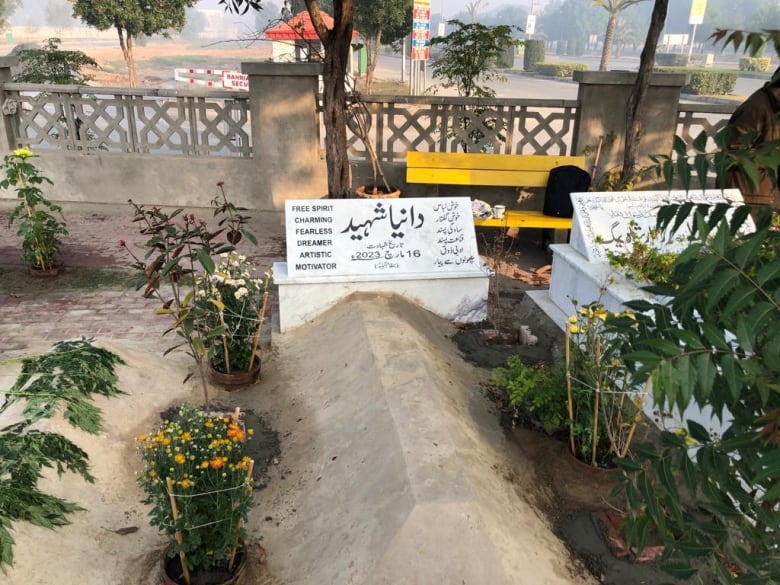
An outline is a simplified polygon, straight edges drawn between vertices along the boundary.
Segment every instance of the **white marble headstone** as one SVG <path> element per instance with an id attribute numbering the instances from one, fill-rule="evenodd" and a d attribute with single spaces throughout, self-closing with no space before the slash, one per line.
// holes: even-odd
<path id="1" fill-rule="evenodd" d="M 643 231 L 655 228 L 658 209 L 665 204 L 690 202 L 715 204 L 721 202 L 741 203 L 743 199 L 738 189 L 713 189 L 702 191 L 632 191 L 572 193 L 571 198 L 574 210 L 572 231 L 570 240 L 571 246 L 592 262 L 607 261 L 607 250 L 620 251 L 629 229 L 629 224 L 633 219 Z M 669 242 L 667 247 L 671 250 L 677 249 L 674 242 Z"/>
<path id="2" fill-rule="evenodd" d="M 318 276 L 368 276 L 470 274 L 481 271 L 470 201 L 467 197 L 450 198 L 349 199 L 329 200 L 289 200 L 285 202 L 288 275 L 292 278 Z"/>

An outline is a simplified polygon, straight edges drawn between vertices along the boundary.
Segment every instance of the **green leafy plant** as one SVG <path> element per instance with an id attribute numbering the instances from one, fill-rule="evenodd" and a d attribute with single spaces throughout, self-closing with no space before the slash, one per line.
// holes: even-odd
<path id="1" fill-rule="evenodd" d="M 48 528 L 66 525 L 70 514 L 84 509 L 76 504 L 42 491 L 38 486 L 45 468 L 54 468 L 59 476 L 66 472 L 76 473 L 91 483 L 95 479 L 89 472 L 87 453 L 72 441 L 60 434 L 37 428 L 36 423 L 53 417 L 59 412 L 70 425 L 93 435 L 97 434 L 101 427 L 100 411 L 91 401 L 94 396 L 112 397 L 122 393 L 117 387 L 115 365 L 124 363 L 120 357 L 107 350 L 93 346 L 90 339 L 57 342 L 49 353 L 23 358 L 21 372 L 10 389 L 2 391 L 3 397 L 0 414 L 6 413 L 12 405 L 23 404 L 19 420 L 0 428 L 0 568 L 4 572 L 13 562 L 13 539 L 10 532 L 13 522 L 21 521 Z"/>
<path id="2" fill-rule="evenodd" d="M 614 493 L 626 495 L 630 538 L 641 548 L 653 527 L 665 544 L 664 568 L 676 577 L 689 578 L 706 570 L 714 572 L 719 583 L 760 584 L 780 582 L 780 382 L 780 260 L 780 232 L 772 227 L 770 209 L 754 210 L 756 231 L 743 230 L 752 210 L 747 206 L 685 204 L 663 207 L 658 214 L 658 229 L 676 232 L 692 218 L 687 248 L 676 258 L 670 282 L 645 288 L 670 299 L 666 302 L 633 301 L 627 305 L 635 311 L 636 322 L 617 320 L 608 325 L 621 336 L 623 361 L 637 383 L 652 383 L 654 401 L 661 410 L 684 412 L 688 406 L 709 407 L 725 426 L 723 434 L 713 436 L 701 423 L 688 419 L 684 434 L 664 431 L 659 444 L 637 444 L 632 457 L 618 460 L 624 476 Z"/>
<path id="3" fill-rule="evenodd" d="M 546 42 L 541 39 L 529 39 L 524 42 L 524 71 L 535 71 L 538 65 L 545 62 L 545 52 Z"/>
<path id="4" fill-rule="evenodd" d="M 734 90 L 738 76 L 736 72 L 731 70 L 694 69 L 683 67 L 659 67 L 655 69 L 657 72 L 674 73 L 684 73 L 689 77 L 686 85 L 682 87 L 682 92 L 697 95 L 726 95 L 730 93 Z"/>
<path id="5" fill-rule="evenodd" d="M 218 569 L 233 570 L 238 550 L 246 538 L 245 524 L 253 501 L 252 478 L 253 462 L 247 453 L 247 440 L 253 431 L 244 429 L 238 412 L 232 416 L 207 414 L 202 409 L 184 405 L 175 416 L 163 421 L 161 425 L 149 433 L 137 437 L 137 446 L 144 466 L 137 479 L 146 494 L 144 503 L 151 506 L 150 523 L 167 535 L 172 544 L 170 556 L 179 556 L 185 581 L 189 585 L 192 573 Z"/>
<path id="6" fill-rule="evenodd" d="M 629 223 L 625 238 L 620 241 L 617 250 L 607 249 L 606 253 L 610 265 L 632 279 L 659 284 L 668 282 L 673 264 L 677 253 L 665 251 L 666 246 L 663 236 L 655 229 L 643 232 L 640 226 L 632 219 Z M 597 237 L 598 244 L 602 239 Z"/>
<path id="7" fill-rule="evenodd" d="M 522 43 L 511 36 L 516 27 L 508 25 L 487 26 L 475 22 L 466 24 L 458 20 L 452 20 L 447 22 L 456 28 L 448 35 L 431 39 L 432 48 L 440 48 L 441 52 L 433 65 L 432 72 L 433 77 L 441 80 L 441 86 L 445 88 L 456 88 L 460 96 L 488 98 L 495 96 L 495 90 L 487 85 L 488 81 L 505 81 L 506 77 L 490 68 L 490 63 L 499 58 L 508 46 L 517 46 Z M 497 117 L 482 116 L 488 109 L 484 107 L 474 108 L 473 115 L 469 113 L 469 108 L 464 106 L 465 111 L 448 131 L 448 136 L 458 140 L 466 152 L 482 142 L 487 135 L 492 133 L 500 123 Z M 504 140 L 500 134 L 496 138 Z"/>
<path id="8" fill-rule="evenodd" d="M 780 140 L 757 143 L 755 133 L 748 133 L 734 140 L 732 129 L 727 126 L 711 135 L 703 130 L 689 144 L 680 136 L 674 136 L 672 152 L 668 155 L 653 155 L 649 158 L 654 162 L 647 170 L 662 178 L 667 188 L 673 188 L 678 182 L 686 192 L 693 187 L 694 177 L 699 188 L 705 189 L 713 183 L 716 188 L 724 188 L 728 185 L 730 174 L 738 171 L 742 173 L 752 189 L 757 189 L 761 179 L 761 173 L 765 172 L 773 184 L 777 185 L 777 170 L 780 165 Z M 710 139 L 715 145 L 714 149 L 709 148 Z"/>
<path id="9" fill-rule="evenodd" d="M 767 57 L 740 57 L 738 66 L 740 71 L 769 72 L 771 65 L 771 58 Z"/>
<path id="10" fill-rule="evenodd" d="M 608 330 L 605 323 L 610 313 L 597 301 L 581 307 L 568 320 L 565 336 L 566 349 L 565 362 L 570 451 L 578 458 L 594 466 L 611 466 L 613 457 L 624 457 L 628 454 L 637 426 L 643 421 L 642 408 L 649 391 L 649 385 L 637 390 L 633 378 L 620 357 L 624 347 L 621 338 L 623 333 Z M 634 315 L 631 310 L 620 313 L 612 313 L 612 317 L 633 321 Z"/>
<path id="11" fill-rule="evenodd" d="M 60 49 L 61 38 L 52 37 L 45 41 L 42 49 L 23 49 L 18 55 L 21 72 L 14 76 L 14 81 L 28 83 L 72 84 L 85 85 L 89 83 L 94 77 L 81 72 L 84 67 L 98 68 L 96 61 L 81 51 Z"/>
<path id="12" fill-rule="evenodd" d="M 140 233 L 149 238 L 140 246 L 145 250 L 143 257 L 136 256 L 123 239 L 118 243 L 132 255 L 138 276 L 135 282 L 137 290 L 143 289 L 144 296 L 158 299 L 161 305 L 157 312 L 172 318 L 173 324 L 163 335 L 175 331 L 180 338 L 180 342 L 166 350 L 165 354 L 182 347 L 195 360 L 202 387 L 206 407 L 210 406 L 206 371 L 207 362 L 223 351 L 232 334 L 224 322 L 226 304 L 221 299 L 221 292 L 216 286 L 221 276 L 212 281 L 218 267 L 213 257 L 233 252 L 237 244 L 245 238 L 256 245 L 258 241 L 245 225 L 249 218 L 241 213 L 245 209 L 228 202 L 223 183 L 218 182 L 219 193 L 212 202 L 214 216 L 217 220 L 217 227 L 211 230 L 205 220 L 196 217 L 194 213 L 186 213 L 181 208 L 169 211 L 156 207 L 149 208 L 130 202 L 136 212 L 132 221 L 141 224 Z M 249 305 L 252 312 L 263 301 L 255 296 Z M 253 295 L 264 293 L 263 287 L 253 287 Z M 242 343 L 247 342 L 242 330 L 238 333 Z M 253 320 L 253 327 L 261 324 Z"/>
<path id="13" fill-rule="evenodd" d="M 270 280 L 270 273 L 266 273 L 264 278 L 257 278 L 254 273 L 254 267 L 245 257 L 234 252 L 225 252 L 220 255 L 220 260 L 213 274 L 209 275 L 201 284 L 204 297 L 208 300 L 205 326 L 211 331 L 222 330 L 220 339 L 212 338 L 218 345 L 212 352 L 212 364 L 218 371 L 228 373 L 232 371 L 252 371 L 264 316 Z"/>
<path id="14" fill-rule="evenodd" d="M 551 365 L 541 362 L 530 365 L 523 362 L 519 356 L 509 356 L 505 367 L 496 369 L 492 384 L 508 396 L 508 404 L 513 411 L 513 419 L 526 421 L 538 426 L 551 433 L 566 423 L 567 417 L 564 371 L 562 364 Z"/>
<path id="15" fill-rule="evenodd" d="M 589 67 L 585 64 L 577 63 L 555 62 L 557 63 L 545 63 L 537 64 L 534 70 L 537 73 L 541 75 L 564 78 L 571 78 L 575 70 L 576 71 L 587 71 Z"/>
<path id="16" fill-rule="evenodd" d="M 8 224 L 9 229 L 18 218 L 19 222 L 17 234 L 22 238 L 22 259 L 35 270 L 51 270 L 58 266 L 57 258 L 62 248 L 60 236 L 69 234 L 60 207 L 48 200 L 39 186 L 45 183 L 52 184 L 51 180 L 42 175 L 30 159 L 35 157 L 29 148 L 20 148 L 5 156 L 2 168 L 6 175 L 0 182 L 0 187 L 4 189 L 15 188 L 19 202 L 9 216 Z"/>

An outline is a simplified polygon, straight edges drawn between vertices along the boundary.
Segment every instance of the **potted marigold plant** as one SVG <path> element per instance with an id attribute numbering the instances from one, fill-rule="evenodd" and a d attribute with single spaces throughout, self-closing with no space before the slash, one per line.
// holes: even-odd
<path id="1" fill-rule="evenodd" d="M 172 416 L 163 420 L 160 426 L 135 440 L 144 466 L 138 476 L 138 482 L 146 494 L 144 503 L 151 506 L 151 524 L 158 527 L 171 541 L 163 558 L 162 583 L 168 584 L 190 585 L 194 583 L 236 583 L 245 568 L 245 556 L 242 547 L 246 537 L 245 524 L 253 502 L 252 473 L 254 463 L 248 454 L 247 441 L 253 430 L 244 428 L 239 410 L 232 415 L 214 414 L 185 404 Z"/>
<path id="2" fill-rule="evenodd" d="M 41 174 L 31 161 L 35 157 L 30 149 L 23 147 L 4 157 L 3 169 L 6 175 L 0 182 L 2 189 L 15 188 L 19 201 L 9 216 L 8 223 L 9 228 L 19 219 L 17 235 L 22 238 L 22 257 L 32 274 L 41 274 L 52 275 L 57 273 L 60 267 L 58 257 L 62 247 L 60 236 L 68 234 L 60 206 L 53 203 L 45 197 L 40 187 L 44 183 L 52 184 L 51 180 Z"/>
<path id="3" fill-rule="evenodd" d="M 642 408 L 650 389 L 649 383 L 637 390 L 631 375 L 621 357 L 622 338 L 618 333 L 608 330 L 606 323 L 608 318 L 623 321 L 636 319 L 630 309 L 619 313 L 611 313 L 597 301 L 581 307 L 569 318 L 565 332 L 565 361 L 570 450 L 576 458 L 594 467 L 610 467 L 613 459 L 626 457 L 638 426 L 643 420 Z"/>

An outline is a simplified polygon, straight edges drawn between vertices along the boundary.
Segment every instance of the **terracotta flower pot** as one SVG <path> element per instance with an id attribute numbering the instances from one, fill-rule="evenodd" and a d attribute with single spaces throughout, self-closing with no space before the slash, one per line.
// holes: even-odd
<path id="1" fill-rule="evenodd" d="M 247 371 L 232 371 L 229 373 L 219 371 L 214 368 L 213 364 L 209 363 L 209 378 L 212 383 L 225 387 L 227 389 L 232 389 L 253 384 L 257 381 L 260 375 L 261 365 L 261 359 L 259 355 L 256 355 L 251 372 Z"/>
<path id="2" fill-rule="evenodd" d="M 245 551 L 238 548 L 232 572 L 227 569 L 213 569 L 206 571 L 190 572 L 190 585 L 236 585 L 240 583 L 245 572 L 247 563 Z M 187 585 L 183 573 L 179 556 L 168 557 L 172 546 L 170 545 L 164 550 L 161 561 L 160 580 L 161 585 Z"/>
<path id="3" fill-rule="evenodd" d="M 62 265 L 56 265 L 51 268 L 45 269 L 37 268 L 33 266 L 27 266 L 28 273 L 32 276 L 44 278 L 53 277 L 58 275 L 62 269 Z"/>
<path id="4" fill-rule="evenodd" d="M 362 185 L 357 187 L 355 191 L 358 197 L 363 198 L 396 198 L 400 197 L 400 189 L 395 189 L 389 193 L 382 187 L 377 187 L 376 193 L 374 193 L 374 187 L 370 185 Z"/>

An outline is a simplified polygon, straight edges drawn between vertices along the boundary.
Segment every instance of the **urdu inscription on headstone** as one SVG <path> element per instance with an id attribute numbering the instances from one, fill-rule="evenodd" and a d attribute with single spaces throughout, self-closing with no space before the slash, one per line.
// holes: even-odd
<path id="1" fill-rule="evenodd" d="M 287 271 L 290 278 L 362 276 L 439 275 L 443 276 L 474 272 L 480 270 L 480 264 L 469 197 L 446 198 L 354 199 L 326 200 L 289 200 L 285 202 L 287 251 Z"/>
<path id="2" fill-rule="evenodd" d="M 643 232 L 655 228 L 658 209 L 665 204 L 690 202 L 697 203 L 742 203 L 742 197 L 738 189 L 714 189 L 695 192 L 679 190 L 675 191 L 635 191 L 572 193 L 571 198 L 574 210 L 571 246 L 591 262 L 606 261 L 608 250 L 619 251 L 624 243 L 632 220 Z M 674 242 L 669 242 L 669 249 L 675 249 Z"/>

